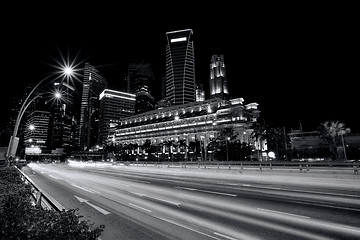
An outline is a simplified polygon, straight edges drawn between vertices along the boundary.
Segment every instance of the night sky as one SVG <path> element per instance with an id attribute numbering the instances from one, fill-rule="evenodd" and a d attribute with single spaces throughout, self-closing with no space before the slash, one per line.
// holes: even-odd
<path id="1" fill-rule="evenodd" d="M 1 106 L 2 111 L 1 126 L 8 120 L 9 98 L 23 89 L 23 85 L 28 82 L 37 83 L 53 70 L 51 66 L 61 55 L 73 59 L 77 56 L 77 62 L 86 61 L 96 67 L 109 83 L 109 88 L 123 90 L 127 66 L 132 61 L 143 60 L 152 64 L 155 73 L 154 96 L 159 101 L 161 79 L 165 73 L 165 58 L 166 32 L 191 28 L 194 34 L 196 81 L 203 84 L 208 95 L 209 64 L 212 54 L 223 53 L 232 98 L 243 97 L 246 103 L 257 102 L 265 120 L 274 126 L 299 129 L 300 123 L 305 131 L 315 130 L 320 123 L 327 120 L 341 120 L 354 132 L 360 132 L 360 123 L 357 111 L 359 87 L 356 83 L 359 79 L 358 62 L 359 54 L 357 33 L 358 29 L 351 7 L 327 6 L 258 6 L 226 5 L 222 6 L 213 5 L 184 12 L 179 9 L 175 12 L 150 5 L 143 7 L 139 1 L 130 6 L 105 5 L 85 8 L 81 6 L 75 7 L 43 6 L 30 11 L 24 5 L 22 9 L 12 8 L 8 18 L 3 20 L 2 39 L 2 73 Z"/>

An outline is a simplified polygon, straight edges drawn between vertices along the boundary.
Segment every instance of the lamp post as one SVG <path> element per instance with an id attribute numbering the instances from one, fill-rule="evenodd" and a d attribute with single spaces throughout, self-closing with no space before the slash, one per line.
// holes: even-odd
<path id="1" fill-rule="evenodd" d="M 347 161 L 346 147 L 345 146 L 343 134 L 341 134 L 342 144 L 342 146 L 343 148 L 345 161 Z"/>
<path id="2" fill-rule="evenodd" d="M 227 162 L 229 160 L 228 151 L 228 142 L 230 139 L 228 136 L 225 141 L 226 141 L 226 154 Z"/>
<path id="3" fill-rule="evenodd" d="M 6 165 L 8 166 L 10 165 L 12 160 L 15 156 L 16 154 L 18 141 L 19 139 L 17 136 L 18 131 L 21 120 L 25 112 L 32 102 L 39 97 L 45 94 L 44 92 L 40 93 L 36 95 L 31 99 L 30 98 L 31 96 L 34 92 L 39 86 L 41 84 L 47 79 L 49 78 L 49 76 L 45 78 L 44 78 L 36 85 L 34 87 L 28 95 L 24 101 L 20 109 L 16 119 L 14 128 L 13 133 L 10 139 L 9 145 L 7 150 L 6 161 L 7 161 Z M 55 93 L 55 98 L 61 98 L 61 94 L 58 92 Z M 65 69 L 64 68 L 64 73 L 67 74 L 71 74 L 71 72 L 66 72 L 69 70 Z"/>

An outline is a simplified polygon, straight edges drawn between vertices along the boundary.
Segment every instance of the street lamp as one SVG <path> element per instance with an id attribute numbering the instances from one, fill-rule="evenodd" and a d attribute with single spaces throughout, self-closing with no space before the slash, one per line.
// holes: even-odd
<path id="1" fill-rule="evenodd" d="M 19 126 L 22 118 L 26 110 L 31 103 L 36 99 L 46 93 L 43 92 L 36 95 L 31 99 L 30 98 L 31 96 L 41 83 L 42 83 L 47 79 L 50 77 L 47 77 L 43 79 L 33 88 L 24 101 L 21 107 L 17 116 L 12 136 L 11 136 L 9 144 L 7 151 L 6 160 L 7 162 L 7 166 L 9 166 L 13 158 L 15 157 L 18 145 L 19 139 L 17 136 Z M 61 98 L 61 94 L 58 92 L 55 93 L 55 98 Z"/>
<path id="2" fill-rule="evenodd" d="M 230 137 L 227 137 L 225 141 L 226 141 L 226 152 L 227 162 L 229 160 L 228 151 L 228 142 L 230 139 Z"/>

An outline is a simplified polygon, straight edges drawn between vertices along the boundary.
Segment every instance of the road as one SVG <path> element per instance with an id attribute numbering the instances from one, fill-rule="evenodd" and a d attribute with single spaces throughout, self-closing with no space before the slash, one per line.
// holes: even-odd
<path id="1" fill-rule="evenodd" d="M 242 239 L 360 239 L 360 190 L 359 186 L 360 180 L 358 176 L 343 179 L 337 176 L 328 179 L 296 175 L 268 176 L 263 173 L 254 173 L 237 176 L 224 173 L 195 170 L 175 170 L 128 166 L 105 167 L 58 164 L 39 164 L 31 163 L 22 170 L 44 191 L 55 199 L 67 209 L 77 208 L 80 215 L 96 225 L 104 223 L 105 229 L 101 236 L 101 240 L 116 239 L 184 239 L 188 240 L 215 239 L 225 240 Z"/>

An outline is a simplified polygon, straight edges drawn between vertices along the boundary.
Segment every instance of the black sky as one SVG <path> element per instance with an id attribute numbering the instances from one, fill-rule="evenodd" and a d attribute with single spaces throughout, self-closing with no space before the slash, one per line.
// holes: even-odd
<path id="1" fill-rule="evenodd" d="M 197 82 L 208 86 L 210 57 L 215 53 L 223 53 L 232 97 L 243 97 L 246 103 L 257 102 L 265 120 L 276 126 L 297 129 L 301 123 L 304 130 L 315 130 L 320 122 L 328 120 L 341 120 L 354 131 L 360 131 L 360 124 L 357 108 L 359 89 L 356 82 L 359 78 L 358 69 L 358 25 L 352 12 L 352 6 L 282 6 L 247 6 L 222 3 L 222 7 L 212 4 L 206 7 L 185 11 L 178 9 L 174 12 L 163 7 L 148 6 L 142 7 L 141 2 L 134 2 L 133 6 L 102 5 L 89 8 L 75 7 L 43 6 L 30 11 L 25 7 L 18 9 L 13 7 L 11 17 L 6 19 L 2 34 L 3 77 L 0 103 L 4 113 L 2 123 L 7 120 L 6 110 L 9 106 L 9 99 L 17 91 L 22 91 L 23 84 L 27 82 L 37 83 L 52 70 L 47 63 L 54 63 L 53 57 L 60 59 L 60 53 L 72 57 L 78 56 L 79 61 L 86 60 L 96 66 L 109 83 L 109 87 L 121 90 L 127 66 L 131 61 L 143 59 L 153 65 L 156 80 L 154 94 L 158 94 L 162 77 L 165 71 L 165 56 L 166 32 L 190 28 L 193 29 Z"/>

